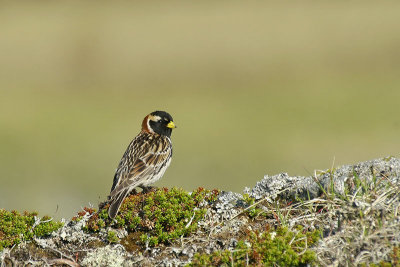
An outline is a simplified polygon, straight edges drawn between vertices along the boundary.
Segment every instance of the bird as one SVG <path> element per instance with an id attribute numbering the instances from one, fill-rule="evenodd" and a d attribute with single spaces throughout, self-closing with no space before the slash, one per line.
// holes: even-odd
<path id="1" fill-rule="evenodd" d="M 146 187 L 150 184 L 152 184 L 161 178 L 170 164 L 172 157 L 172 144 L 171 139 L 172 129 L 176 128 L 171 115 L 164 111 L 154 111 L 146 116 L 143 120 L 140 133 L 131 141 L 122 157 L 115 173 L 111 190 L 108 198 L 110 205 L 108 210 L 108 214 L 111 219 L 115 218 L 123 201 L 136 187 L 140 187 L 145 193 L 150 187 Z"/>

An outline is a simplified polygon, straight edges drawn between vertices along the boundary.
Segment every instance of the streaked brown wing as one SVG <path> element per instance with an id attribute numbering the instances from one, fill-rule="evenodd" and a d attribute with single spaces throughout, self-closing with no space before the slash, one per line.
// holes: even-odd
<path id="1" fill-rule="evenodd" d="M 128 176 L 130 181 L 132 181 L 132 186 L 138 178 L 140 182 L 148 179 L 147 175 L 148 176 L 154 175 L 154 173 L 159 171 L 159 170 L 168 160 L 172 156 L 172 151 L 170 143 L 167 138 L 161 138 L 150 144 L 150 149 L 136 160 L 133 167 L 130 171 Z"/>
<path id="2" fill-rule="evenodd" d="M 172 147 L 169 138 L 160 137 L 143 139 L 139 140 L 134 140 L 127 149 L 134 150 L 135 153 L 125 153 L 124 158 L 125 158 L 124 163 L 121 162 L 114 179 L 118 180 L 111 193 L 111 197 L 117 194 L 128 187 L 134 188 L 151 179 L 154 175 L 160 171 L 160 170 L 172 156 Z M 139 142 L 141 145 L 137 146 Z"/>

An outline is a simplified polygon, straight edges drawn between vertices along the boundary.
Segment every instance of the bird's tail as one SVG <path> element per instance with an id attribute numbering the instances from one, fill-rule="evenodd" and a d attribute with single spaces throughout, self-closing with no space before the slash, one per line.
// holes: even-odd
<path id="1" fill-rule="evenodd" d="M 114 196 L 111 197 L 111 202 L 110 206 L 108 210 L 108 214 L 111 219 L 114 219 L 124 199 L 125 199 L 129 192 L 129 190 L 122 190 Z"/>

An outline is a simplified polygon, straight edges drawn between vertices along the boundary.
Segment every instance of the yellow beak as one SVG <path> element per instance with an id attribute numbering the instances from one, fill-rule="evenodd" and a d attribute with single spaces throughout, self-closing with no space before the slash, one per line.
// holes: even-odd
<path id="1" fill-rule="evenodd" d="M 173 121 L 170 121 L 167 125 L 167 127 L 172 129 L 173 128 L 177 128 Z"/>

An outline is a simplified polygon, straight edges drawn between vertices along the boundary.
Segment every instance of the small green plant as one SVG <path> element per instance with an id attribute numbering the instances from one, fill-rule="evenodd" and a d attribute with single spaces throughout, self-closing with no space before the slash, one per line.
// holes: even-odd
<path id="1" fill-rule="evenodd" d="M 298 266 L 308 264 L 316 263 L 316 257 L 315 253 L 307 248 L 317 242 L 320 236 L 320 231 L 315 231 L 307 232 L 300 225 L 293 232 L 284 227 L 279 227 L 275 230 L 268 229 L 262 233 L 250 231 L 244 239 L 238 242 L 233 251 L 226 250 L 222 251 L 217 251 L 212 254 L 196 254 L 193 261 L 187 266 L 278 266 Z"/>
<path id="2" fill-rule="evenodd" d="M 250 197 L 248 194 L 244 194 L 243 197 L 244 202 L 246 202 L 246 203 L 250 208 L 246 210 L 246 214 L 251 218 L 255 218 L 256 217 L 262 213 L 262 209 L 258 208 L 257 205 L 253 205 L 255 204 L 255 198 Z"/>
<path id="3" fill-rule="evenodd" d="M 107 236 L 107 240 L 111 243 L 118 243 L 119 241 L 119 239 L 116 232 L 112 230 L 110 230 L 109 232 L 108 230 Z"/>
<path id="4" fill-rule="evenodd" d="M 396 157 L 393 156 L 386 156 L 388 157 L 384 157 L 383 160 L 387 162 L 388 162 L 392 159 Z"/>
<path id="5" fill-rule="evenodd" d="M 0 250 L 18 244 L 22 241 L 32 240 L 34 236 L 35 237 L 44 237 L 50 235 L 54 231 L 58 229 L 63 226 L 63 223 L 54 221 L 49 217 L 45 216 L 41 219 L 37 217 L 38 213 L 36 212 L 24 212 L 22 215 L 16 211 L 7 211 L 0 208 Z"/>

